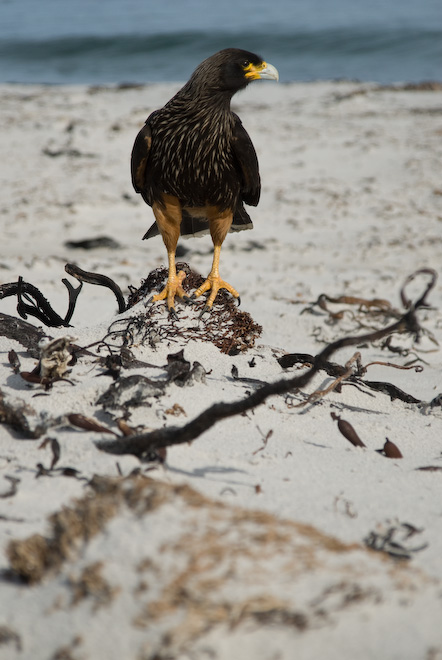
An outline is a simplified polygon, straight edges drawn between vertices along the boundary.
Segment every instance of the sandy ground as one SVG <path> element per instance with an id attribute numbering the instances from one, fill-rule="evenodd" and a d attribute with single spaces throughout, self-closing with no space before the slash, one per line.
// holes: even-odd
<path id="1" fill-rule="evenodd" d="M 429 306 L 416 312 L 421 337 L 395 333 L 389 340 L 363 341 L 335 352 L 330 361 L 343 366 L 359 351 L 360 366 L 354 358 L 341 385 L 320 396 L 308 396 L 333 385 L 335 377 L 321 369 L 307 386 L 268 398 L 260 406 L 218 422 L 192 441 L 168 447 L 164 463 L 104 452 L 97 444 L 116 435 L 73 425 L 73 414 L 89 417 L 121 437 L 128 427 L 143 432 L 172 427 L 176 442 L 185 426 L 216 402 L 240 402 L 267 383 L 305 373 L 309 366 L 299 364 L 283 369 L 276 359 L 290 353 L 316 354 L 334 340 L 387 327 L 406 313 L 399 294 L 407 278 L 422 267 L 440 273 L 442 205 L 442 89 L 392 89 L 354 83 L 254 84 L 233 101 L 258 151 L 263 185 L 260 206 L 251 210 L 255 230 L 227 237 L 221 258 L 221 274 L 241 292 L 242 307 L 263 330 L 245 352 L 222 353 L 198 309 L 177 304 L 178 322 L 169 320 L 161 303 L 149 322 L 145 300 L 118 316 L 114 294 L 106 288 L 84 284 L 69 328 L 43 328 L 49 337 L 69 336 L 81 348 L 95 343 L 49 391 L 19 374 L 32 371 L 37 361 L 18 340 L 0 336 L 1 420 L 0 439 L 0 658 L 177 660 L 246 658 L 264 660 L 368 658 L 442 660 L 442 420 L 441 403 L 442 282 L 438 279 L 426 298 Z M 153 216 L 130 186 L 129 161 L 134 137 L 148 114 L 169 99 L 178 85 L 120 88 L 1 86 L 1 284 L 23 280 L 38 288 L 62 318 L 69 306 L 64 267 L 69 262 L 114 279 L 126 294 L 167 260 L 161 240 L 140 241 Z M 210 238 L 183 241 L 184 259 L 194 271 L 207 275 L 211 262 Z M 172 380 L 166 357 L 183 349 L 186 369 L 198 361 L 200 378 Z M 118 354 L 125 335 L 134 360 L 114 380 L 103 363 L 105 355 Z M 341 433 L 331 413 L 352 424 L 366 448 L 353 446 Z M 404 289 L 411 302 L 421 297 L 432 275 L 419 274 Z M 68 243 L 105 235 L 118 246 L 79 250 Z M 18 317 L 16 296 L 0 300 L 0 313 Z M 399 448 L 403 458 L 387 458 L 381 451 L 387 438 Z M 98 344 L 114 321 L 121 332 Z M 7 354 L 13 349 L 20 361 L 15 374 Z M 128 385 L 120 400 L 111 399 L 117 385 Z M 27 322 L 44 327 L 29 315 Z"/>

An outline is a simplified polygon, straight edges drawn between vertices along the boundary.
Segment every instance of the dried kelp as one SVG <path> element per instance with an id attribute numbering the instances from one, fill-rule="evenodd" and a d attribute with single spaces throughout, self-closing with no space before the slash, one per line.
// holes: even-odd
<path id="1" fill-rule="evenodd" d="M 397 365 L 390 362 L 374 361 L 363 366 L 360 353 L 356 353 L 351 360 L 343 366 L 323 360 L 320 368 L 330 376 L 336 379 L 326 390 L 312 393 L 307 400 L 298 405 L 304 405 L 316 400 L 333 389 L 337 389 L 343 381 L 350 382 L 389 395 L 391 400 L 399 399 L 405 402 L 418 404 L 423 402 L 392 384 L 387 382 L 370 381 L 363 379 L 370 366 L 377 365 L 398 369 L 413 369 L 418 372 L 423 370 L 422 365 Z M 399 319 L 397 323 L 392 325 L 393 330 L 388 335 L 383 345 L 387 346 L 392 334 L 397 333 L 410 332 L 401 322 L 401 315 L 386 300 L 380 299 L 369 300 L 346 296 L 335 298 L 322 294 L 309 310 L 313 309 L 316 304 L 323 310 L 327 312 L 334 321 L 342 318 L 344 311 L 332 312 L 327 307 L 326 302 L 354 305 L 358 305 L 359 309 L 370 310 L 374 308 L 376 312 L 375 317 L 380 314 Z M 317 358 L 311 355 L 294 353 L 285 355 L 277 359 L 282 368 L 288 368 L 298 364 L 313 364 Z M 421 269 L 407 278 L 400 292 L 402 304 L 407 309 L 411 309 L 412 305 L 406 294 L 406 287 L 418 274 L 431 276 L 430 289 L 434 286 L 436 275 L 432 269 Z M 378 335 L 382 330 L 375 329 L 371 334 L 364 335 L 360 339 L 360 344 L 377 341 L 386 335 Z M 423 331 L 420 325 L 418 332 L 412 333 L 418 342 Z M 429 307 L 425 302 L 421 307 Z"/>
<path id="2" fill-rule="evenodd" d="M 348 379 L 352 372 L 352 367 L 355 362 L 358 365 L 358 369 L 360 369 L 361 356 L 359 352 L 356 352 L 346 363 L 341 374 L 337 377 L 323 390 L 317 390 L 312 393 L 303 401 L 291 407 L 301 407 L 317 401 L 331 392 L 335 390 L 339 392 L 341 391 L 341 383 L 346 379 Z"/>
<path id="3" fill-rule="evenodd" d="M 47 337 L 46 333 L 40 328 L 38 328 L 27 322 L 0 312 L 0 335 L 12 340 L 16 341 L 26 348 L 31 356 L 36 358 L 40 355 L 39 344 L 42 339 Z"/>
<path id="4" fill-rule="evenodd" d="M 442 466 L 435 466 L 431 465 L 429 466 L 424 466 L 416 468 L 414 468 L 418 471 L 429 472 L 442 472 Z"/>
<path id="5" fill-rule="evenodd" d="M 39 472 L 38 477 L 41 473 L 45 473 L 49 474 L 54 469 L 60 458 L 61 454 L 61 448 L 59 443 L 57 439 L 53 437 L 46 437 L 41 443 L 38 448 L 43 449 L 50 445 L 51 450 L 52 454 L 52 460 L 49 469 L 44 468 L 41 463 L 38 464 Z"/>
<path id="6" fill-rule="evenodd" d="M 65 264 L 65 271 L 70 275 L 74 277 L 82 283 L 84 282 L 108 288 L 113 292 L 117 300 L 119 313 L 126 311 L 126 304 L 121 289 L 112 279 L 107 276 L 100 274 L 84 271 L 76 265 L 71 263 Z"/>
<path id="7" fill-rule="evenodd" d="M 129 436 L 137 434 L 137 429 L 133 427 L 132 427 L 127 423 L 125 419 L 119 417 L 116 421 L 118 427 L 124 437 L 129 437 Z"/>
<path id="8" fill-rule="evenodd" d="M 347 296 L 332 297 L 326 294 L 320 294 L 317 300 L 311 305 L 304 309 L 301 313 L 310 312 L 314 312 L 315 308 L 318 307 L 327 313 L 330 320 L 334 321 L 342 319 L 346 313 L 350 313 L 347 308 L 336 311 L 331 310 L 327 304 L 328 303 L 338 304 L 352 306 L 357 306 L 357 311 L 362 312 L 369 312 L 372 316 L 392 317 L 397 318 L 401 317 L 401 313 L 393 308 L 389 301 L 381 299 L 365 299 L 361 297 Z"/>
<path id="9" fill-rule="evenodd" d="M 21 654 L 23 647 L 22 638 L 15 630 L 10 627 L 6 625 L 0 625 L 0 646 L 14 645 L 15 650 Z"/>
<path id="10" fill-rule="evenodd" d="M 338 428 L 342 435 L 352 444 L 357 447 L 367 447 L 360 438 L 351 424 L 345 420 L 341 419 L 341 417 L 333 412 L 331 414 L 332 419 L 338 422 Z M 403 457 L 401 452 L 395 443 L 386 438 L 386 441 L 382 449 L 376 451 L 388 458 L 398 459 Z"/>
<path id="11" fill-rule="evenodd" d="M 108 236 L 98 236 L 90 238 L 74 241 L 66 241 L 64 244 L 66 248 L 73 249 L 92 250 L 102 248 L 112 249 L 113 250 L 121 248 L 121 244 L 116 241 L 112 238 Z"/>
<path id="12" fill-rule="evenodd" d="M 152 294 L 162 289 L 167 279 L 168 270 L 162 267 L 151 272 L 139 289 L 130 288 L 130 294 L 128 300 L 128 309 L 142 300 L 146 301 L 146 312 L 128 324 L 127 333 L 134 339 L 153 345 L 162 340 L 173 340 L 177 338 L 210 342 L 217 346 L 224 354 L 235 355 L 252 347 L 262 331 L 262 327 L 254 322 L 249 314 L 238 310 L 235 300 L 224 289 L 219 292 L 210 313 L 200 316 L 205 306 L 204 300 L 194 302 L 180 311 L 178 318 L 164 316 L 164 306 L 151 303 Z M 187 263 L 182 262 L 177 264 L 177 270 L 185 271 L 186 277 L 183 282 L 183 288 L 189 295 L 204 282 L 204 278 L 190 269 Z M 177 323 L 178 319 L 186 324 Z"/>
<path id="13" fill-rule="evenodd" d="M 181 427 L 168 427 L 141 434 L 120 440 L 98 442 L 97 446 L 101 449 L 116 454 L 133 454 L 142 458 L 152 449 L 190 442 L 221 420 L 250 410 L 261 404 L 270 396 L 286 393 L 295 388 L 305 387 L 333 353 L 342 348 L 381 339 L 395 332 L 407 332 L 412 334 L 418 342 L 421 331 L 416 312 L 428 306 L 427 297 L 434 286 L 437 278 L 435 271 L 428 269 L 423 269 L 417 273 L 430 276 L 430 280 L 422 294 L 414 304 L 410 304 L 408 310 L 394 323 L 384 328 L 364 335 L 345 337 L 329 344 L 314 358 L 312 366 L 305 372 L 287 379 L 283 379 L 264 385 L 242 400 L 225 403 L 218 403 L 211 406 L 187 424 Z M 410 281 L 408 277 L 406 284 Z"/>
<path id="14" fill-rule="evenodd" d="M 364 542 L 366 546 L 373 550 L 386 553 L 390 556 L 396 559 L 410 559 L 414 553 L 421 551 L 428 547 L 428 543 L 422 543 L 419 545 L 414 545 L 414 537 L 424 531 L 409 523 L 403 523 L 395 522 L 379 525 L 378 529 L 369 533 Z"/>
<path id="15" fill-rule="evenodd" d="M 17 374 L 20 372 L 21 364 L 20 360 L 16 352 L 12 349 L 8 352 L 8 361 L 12 368 L 14 373 Z"/>
<path id="16" fill-rule="evenodd" d="M 196 382 L 205 382 L 206 371 L 200 363 L 195 361 L 191 367 L 190 362 L 184 358 L 184 351 L 182 350 L 176 353 L 167 355 L 167 365 L 164 367 L 167 375 L 165 379 L 159 380 L 153 380 L 145 376 L 137 374 L 126 377 L 121 377 L 106 390 L 96 402 L 106 409 L 116 409 L 121 408 L 126 409 L 133 406 L 149 405 L 148 399 L 162 396 L 171 382 L 181 387 L 191 386 Z"/>
<path id="17" fill-rule="evenodd" d="M 19 277 L 18 282 L 0 285 L 0 299 L 11 296 L 17 296 L 17 312 L 22 318 L 27 319 L 28 315 L 36 317 L 47 326 L 52 327 L 68 327 L 75 307 L 75 301 L 81 289 L 74 289 L 67 280 L 62 280 L 68 290 L 69 298 L 69 302 L 68 311 L 64 318 L 54 311 L 50 304 L 40 291 L 30 283 L 24 282 L 22 277 Z"/>
<path id="18" fill-rule="evenodd" d="M 52 459 L 50 467 L 51 470 L 55 468 L 55 466 L 59 460 L 60 459 L 61 451 L 60 445 L 57 439 L 55 438 L 50 438 L 50 443 L 52 454 Z"/>
<path id="19" fill-rule="evenodd" d="M 97 404 L 102 406 L 106 409 L 115 409 L 133 407 L 144 405 L 148 405 L 148 398 L 161 396 L 165 391 L 165 382 L 157 382 L 143 375 L 136 374 L 120 378 L 114 383 L 98 399 Z"/>
<path id="20" fill-rule="evenodd" d="M 315 356 L 303 353 L 293 353 L 289 354 L 286 354 L 276 359 L 283 369 L 289 368 L 299 364 L 311 367 L 315 361 Z M 338 377 L 345 373 L 345 368 L 338 364 L 329 361 L 323 360 L 321 368 L 323 370 L 330 376 L 334 377 Z"/>
<path id="21" fill-rule="evenodd" d="M 359 437 L 354 428 L 348 421 L 344 420 L 338 415 L 332 412 L 331 416 L 333 420 L 337 421 L 339 430 L 344 437 L 353 445 L 359 447 L 364 447 L 366 446 L 363 442 Z"/>
<path id="22" fill-rule="evenodd" d="M 371 381 L 363 378 L 370 366 L 379 365 L 399 369 L 413 369 L 418 372 L 423 370 L 422 365 L 414 365 L 408 366 L 396 365 L 388 362 L 376 361 L 363 365 L 360 358 L 360 353 L 356 353 L 344 366 L 331 362 L 323 360 L 318 369 L 324 371 L 330 376 L 336 379 L 326 390 L 312 393 L 307 400 L 298 405 L 304 405 L 315 401 L 326 394 L 330 391 L 340 386 L 342 382 L 353 383 L 372 390 L 383 393 L 388 395 L 392 401 L 397 399 L 407 403 L 421 404 L 425 402 L 405 392 L 395 385 L 391 383 L 382 381 Z M 293 353 L 294 354 L 287 354 L 277 358 L 278 363 L 285 369 L 292 367 L 298 364 L 310 366 L 314 364 L 316 359 L 313 355 Z"/>
<path id="23" fill-rule="evenodd" d="M 332 97 L 334 102 L 340 102 L 348 100 L 356 96 L 377 93 L 387 91 L 395 92 L 410 91 L 426 91 L 430 92 L 435 91 L 440 91 L 442 88 L 442 82 L 429 80 L 416 83 L 402 83 L 381 85 L 381 84 L 359 87 L 349 92 L 341 93 L 334 93 Z"/>
<path id="24" fill-rule="evenodd" d="M 76 427 L 89 431 L 101 433 L 107 433 L 112 434 L 118 436 L 114 431 L 97 422 L 94 419 L 81 414 L 76 413 L 72 413 L 67 416 L 69 423 Z"/>
<path id="25" fill-rule="evenodd" d="M 9 489 L 5 491 L 0 493 L 0 498 L 3 499 L 9 498 L 14 496 L 17 492 L 18 488 L 17 487 L 21 480 L 19 478 L 13 477 L 9 475 L 4 475 L 4 479 L 5 479 L 10 482 L 10 484 Z"/>
<path id="26" fill-rule="evenodd" d="M 375 391 L 383 393 L 388 395 L 393 402 L 396 399 L 400 400 L 406 403 L 416 404 L 420 404 L 424 403 L 422 400 L 418 399 L 412 395 L 405 392 L 395 385 L 391 383 L 380 381 L 374 381 L 360 380 L 359 382 L 365 386 Z"/>
<path id="27" fill-rule="evenodd" d="M 129 286 L 130 293 L 126 304 L 129 309 L 141 301 L 145 301 L 151 297 L 153 293 L 159 292 L 163 289 L 168 277 L 168 270 L 164 267 L 160 267 L 150 272 L 147 278 L 143 280 L 139 288 Z M 188 264 L 184 262 L 180 262 L 176 264 L 177 271 L 184 271 L 186 276 L 182 284 L 184 291 L 190 294 L 192 290 L 198 288 L 204 281 L 203 277 L 197 273 L 191 270 Z"/>
<path id="28" fill-rule="evenodd" d="M 388 458 L 397 459 L 404 458 L 401 452 L 395 443 L 386 438 L 383 449 L 378 452 Z"/>
<path id="29" fill-rule="evenodd" d="M 51 388 L 54 382 L 61 380 L 67 381 L 65 376 L 73 360 L 72 351 L 72 345 L 73 337 L 67 336 L 54 339 L 44 339 L 39 344 L 39 348 L 40 354 L 38 363 L 32 372 L 20 372 L 21 377 L 29 383 L 40 384 L 44 386 L 47 390 Z"/>
<path id="30" fill-rule="evenodd" d="M 22 437 L 29 439 L 36 439 L 42 436 L 46 431 L 51 422 L 47 419 L 43 419 L 35 410 L 21 400 L 12 400 L 6 397 L 3 391 L 0 388 L 0 424 L 6 424 L 12 427 L 15 431 L 19 432 Z"/>
<path id="31" fill-rule="evenodd" d="M 402 315 L 401 311 L 397 309 L 387 300 L 379 298 L 370 299 L 346 295 L 335 297 L 330 296 L 324 293 L 320 295 L 316 301 L 305 308 L 301 313 L 326 314 L 325 326 L 336 326 L 346 320 L 351 320 L 352 326 L 365 330 L 370 330 L 374 331 L 380 329 L 395 319 L 399 319 Z M 380 348 L 406 356 L 411 353 L 411 347 L 395 346 L 391 343 L 392 337 L 388 336 L 384 341 L 379 344 Z M 418 274 L 431 273 L 433 269 L 422 269 L 412 274 L 405 282 L 400 293 L 402 305 L 406 309 L 409 302 L 405 293 L 407 286 Z M 317 341 L 329 343 L 331 338 L 324 336 L 324 327 L 315 329 L 314 335 Z M 437 341 L 429 330 L 421 326 L 420 334 L 425 336 L 438 347 Z M 413 346 L 413 354 L 416 360 L 423 360 L 416 353 L 417 348 Z M 373 339 L 371 344 L 380 340 Z M 340 306 L 335 309 L 336 304 Z"/>
<path id="32" fill-rule="evenodd" d="M 9 358 L 13 370 L 20 375 L 22 379 L 29 383 L 43 386 L 46 391 L 50 389 L 56 381 L 64 381 L 72 384 L 66 377 L 72 360 L 71 345 L 72 337 L 62 337 L 54 339 L 43 338 L 39 343 L 39 360 L 32 372 L 20 371 L 20 362 L 14 351 L 10 351 Z M 46 432 L 48 428 L 57 424 L 56 420 L 48 418 L 45 414 L 38 415 L 35 410 L 21 400 L 11 401 L 0 389 L 0 423 L 9 425 L 24 437 L 36 439 Z"/>
<path id="33" fill-rule="evenodd" d="M 173 382 L 180 386 L 190 386 L 197 382 L 205 383 L 206 370 L 204 368 L 199 362 L 195 361 L 194 362 L 191 369 L 190 363 L 184 357 L 184 350 L 182 349 L 176 353 L 168 355 L 166 369 L 168 376 L 168 382 Z"/>
<path id="34" fill-rule="evenodd" d="M 47 156 L 53 158 L 57 158 L 63 156 L 70 158 L 96 158 L 96 154 L 86 152 L 82 152 L 77 149 L 72 147 L 68 145 L 66 145 L 59 149 L 53 149 L 49 147 L 42 148 L 42 153 Z"/>

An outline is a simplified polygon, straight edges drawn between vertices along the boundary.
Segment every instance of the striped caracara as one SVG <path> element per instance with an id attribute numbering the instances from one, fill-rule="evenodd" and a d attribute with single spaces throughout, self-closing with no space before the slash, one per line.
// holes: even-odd
<path id="1" fill-rule="evenodd" d="M 164 290 L 152 299 L 157 300 L 167 299 L 169 311 L 174 314 L 174 300 L 176 295 L 188 301 L 181 285 L 186 273 L 176 272 L 175 253 L 179 236 L 199 235 L 210 232 L 214 246 L 213 264 L 207 279 L 193 294 L 192 299 L 210 290 L 204 310 L 210 309 L 220 288 L 226 288 L 234 297 L 239 298 L 239 293 L 219 276 L 219 262 L 221 246 L 228 232 L 251 228 L 252 222 L 243 204 L 257 206 L 260 195 L 260 180 L 257 157 L 252 143 L 239 118 L 230 108 L 231 97 L 255 79 L 279 79 L 277 69 L 253 53 L 238 49 L 225 49 L 204 60 L 196 69 L 188 82 L 163 108 L 152 113 L 137 136 L 133 147 L 131 164 L 133 185 L 153 211 L 156 221 L 142 238 L 146 239 L 161 233 L 167 251 L 169 264 L 168 279 Z"/>

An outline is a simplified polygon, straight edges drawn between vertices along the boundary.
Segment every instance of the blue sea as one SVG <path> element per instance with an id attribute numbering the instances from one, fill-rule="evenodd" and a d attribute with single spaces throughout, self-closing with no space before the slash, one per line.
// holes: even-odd
<path id="1" fill-rule="evenodd" d="M 122 84 L 186 80 L 199 62 L 216 51 L 231 46 L 252 50 L 277 67 L 282 81 L 300 81 L 346 79 L 377 82 L 382 84 L 442 79 L 442 0 L 126 0 L 0 0 L 0 82 L 67 84 Z"/>

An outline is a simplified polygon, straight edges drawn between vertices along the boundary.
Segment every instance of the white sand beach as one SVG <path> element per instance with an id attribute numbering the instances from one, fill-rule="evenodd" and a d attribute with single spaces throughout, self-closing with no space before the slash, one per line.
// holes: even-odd
<path id="1" fill-rule="evenodd" d="M 52 338 L 68 336 L 77 347 L 89 347 L 49 389 L 28 379 L 38 360 L 19 340 L 0 334 L 0 659 L 138 660 L 286 660 L 341 659 L 442 660 L 442 381 L 442 180 L 442 87 L 384 87 L 353 82 L 320 82 L 308 84 L 255 84 L 234 98 L 233 106 L 251 137 L 260 161 L 262 196 L 258 208 L 249 210 L 255 229 L 227 236 L 221 255 L 221 275 L 241 293 L 241 307 L 263 330 L 246 351 L 240 337 L 233 337 L 227 355 L 215 343 L 208 317 L 199 318 L 201 307 L 177 303 L 178 321 L 169 320 L 163 302 L 153 311 L 146 298 L 119 315 L 114 294 L 106 287 L 83 284 L 69 327 L 47 327 L 30 313 L 26 320 Z M 155 269 L 167 263 L 161 237 L 141 241 L 154 216 L 131 186 L 129 166 L 133 141 L 148 114 L 168 101 L 179 85 L 157 84 L 140 87 L 64 87 L 1 85 L 1 222 L 0 285 L 23 281 L 36 287 L 63 319 L 68 308 L 68 290 L 62 279 L 79 286 L 64 270 L 66 262 L 113 279 L 127 296 Z M 415 314 L 417 337 L 408 332 L 356 343 L 334 352 L 306 386 L 266 398 L 262 404 L 219 421 L 192 439 L 145 457 L 105 452 L 103 441 L 131 442 L 131 435 L 175 427 L 172 437 L 215 403 L 240 402 L 267 384 L 308 372 L 311 357 L 339 338 L 364 335 L 394 324 L 407 312 L 400 295 L 407 278 L 423 268 L 403 289 L 410 303 L 420 300 L 431 280 L 430 268 L 438 278 Z M 210 237 L 182 241 L 181 260 L 206 277 L 213 253 Z M 337 417 L 351 424 L 365 447 L 353 446 L 339 431 Z M 184 350 L 183 377 L 174 379 L 166 357 Z M 124 340 L 131 358 L 112 373 L 104 358 L 119 355 Z M 16 295 L 0 299 L 0 314 L 19 318 Z M 93 249 L 73 247 L 73 243 L 98 237 L 112 239 Z M 80 428 L 81 414 L 112 432 Z M 382 451 L 388 437 L 403 457 L 386 457 Z M 292 366 L 283 369 L 277 358 L 300 353 Z M 113 390 L 124 382 L 128 389 L 118 398 Z M 203 366 L 187 377 L 195 361 Z"/>

